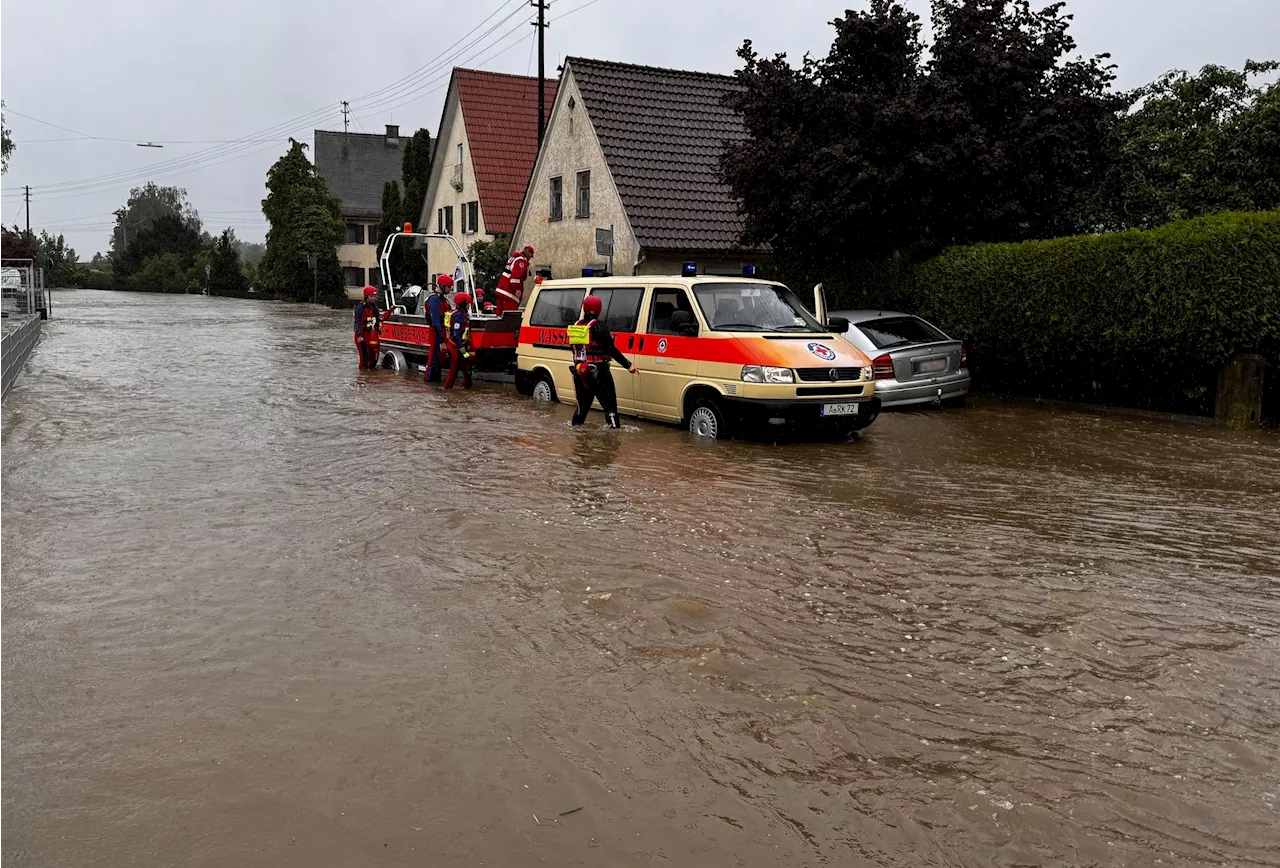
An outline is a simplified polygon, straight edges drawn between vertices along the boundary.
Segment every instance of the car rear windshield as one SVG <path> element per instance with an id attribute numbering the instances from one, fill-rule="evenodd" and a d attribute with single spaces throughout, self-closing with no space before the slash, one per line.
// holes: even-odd
<path id="1" fill-rule="evenodd" d="M 933 326 L 917 317 L 894 317 L 890 318 L 879 318 L 857 324 L 857 328 L 879 349 L 891 349 L 918 344 L 922 344 L 948 340 L 947 336 Z"/>

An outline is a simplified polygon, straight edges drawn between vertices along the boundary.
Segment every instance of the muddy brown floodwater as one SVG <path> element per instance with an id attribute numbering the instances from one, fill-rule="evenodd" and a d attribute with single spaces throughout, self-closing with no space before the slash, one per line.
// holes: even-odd
<path id="1" fill-rule="evenodd" d="M 5 866 L 700 866 L 1280 865 L 1280 436 L 985 401 L 961 411 L 886 414 L 857 442 L 842 444 L 695 443 L 676 429 L 636 422 L 620 433 L 568 429 L 569 408 L 537 406 L 497 383 L 448 394 L 392 372 L 357 373 L 346 313 L 242 300 L 60 292 L 44 340 L 6 404 L 3 419 L 3 855 Z"/>

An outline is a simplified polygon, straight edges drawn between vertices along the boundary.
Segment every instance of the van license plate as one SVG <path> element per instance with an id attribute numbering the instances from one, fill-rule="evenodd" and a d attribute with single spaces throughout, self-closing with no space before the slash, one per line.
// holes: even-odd
<path id="1" fill-rule="evenodd" d="M 837 404 L 823 404 L 821 407 L 821 416 L 833 416 L 857 415 L 859 406 L 857 403 L 839 403 Z"/>

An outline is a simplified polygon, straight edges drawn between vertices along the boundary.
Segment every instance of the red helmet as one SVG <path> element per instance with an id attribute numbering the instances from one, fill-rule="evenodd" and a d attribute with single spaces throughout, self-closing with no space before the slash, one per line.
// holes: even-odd
<path id="1" fill-rule="evenodd" d="M 599 316 L 602 310 L 602 303 L 600 298 L 595 295 L 586 295 L 583 301 L 582 307 L 585 314 L 594 317 Z"/>
<path id="2" fill-rule="evenodd" d="M 452 288 L 455 284 L 454 279 L 449 274 L 440 274 L 437 279 L 437 286 L 442 289 Z"/>
<path id="3" fill-rule="evenodd" d="M 473 299 L 465 292 L 459 292 L 454 297 L 454 303 L 458 305 L 469 305 Z"/>
<path id="4" fill-rule="evenodd" d="M 378 292 L 376 288 L 372 286 L 366 286 L 363 291 L 363 296 L 366 298 L 373 296 L 376 296 Z"/>
<path id="5" fill-rule="evenodd" d="M 527 245 L 521 250 L 526 259 L 531 259 L 534 253 L 534 249 L 532 245 Z"/>

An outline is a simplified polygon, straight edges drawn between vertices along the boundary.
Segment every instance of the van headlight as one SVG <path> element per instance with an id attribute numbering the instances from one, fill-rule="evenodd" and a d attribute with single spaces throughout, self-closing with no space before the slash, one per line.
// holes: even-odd
<path id="1" fill-rule="evenodd" d="M 744 382 L 753 383 L 788 384 L 793 384 L 795 380 L 793 371 L 788 368 L 765 366 L 747 365 L 742 367 L 741 378 Z"/>
<path id="2" fill-rule="evenodd" d="M 860 379 L 864 381 L 873 379 L 874 369 L 870 366 L 863 366 L 861 369 Z"/>

